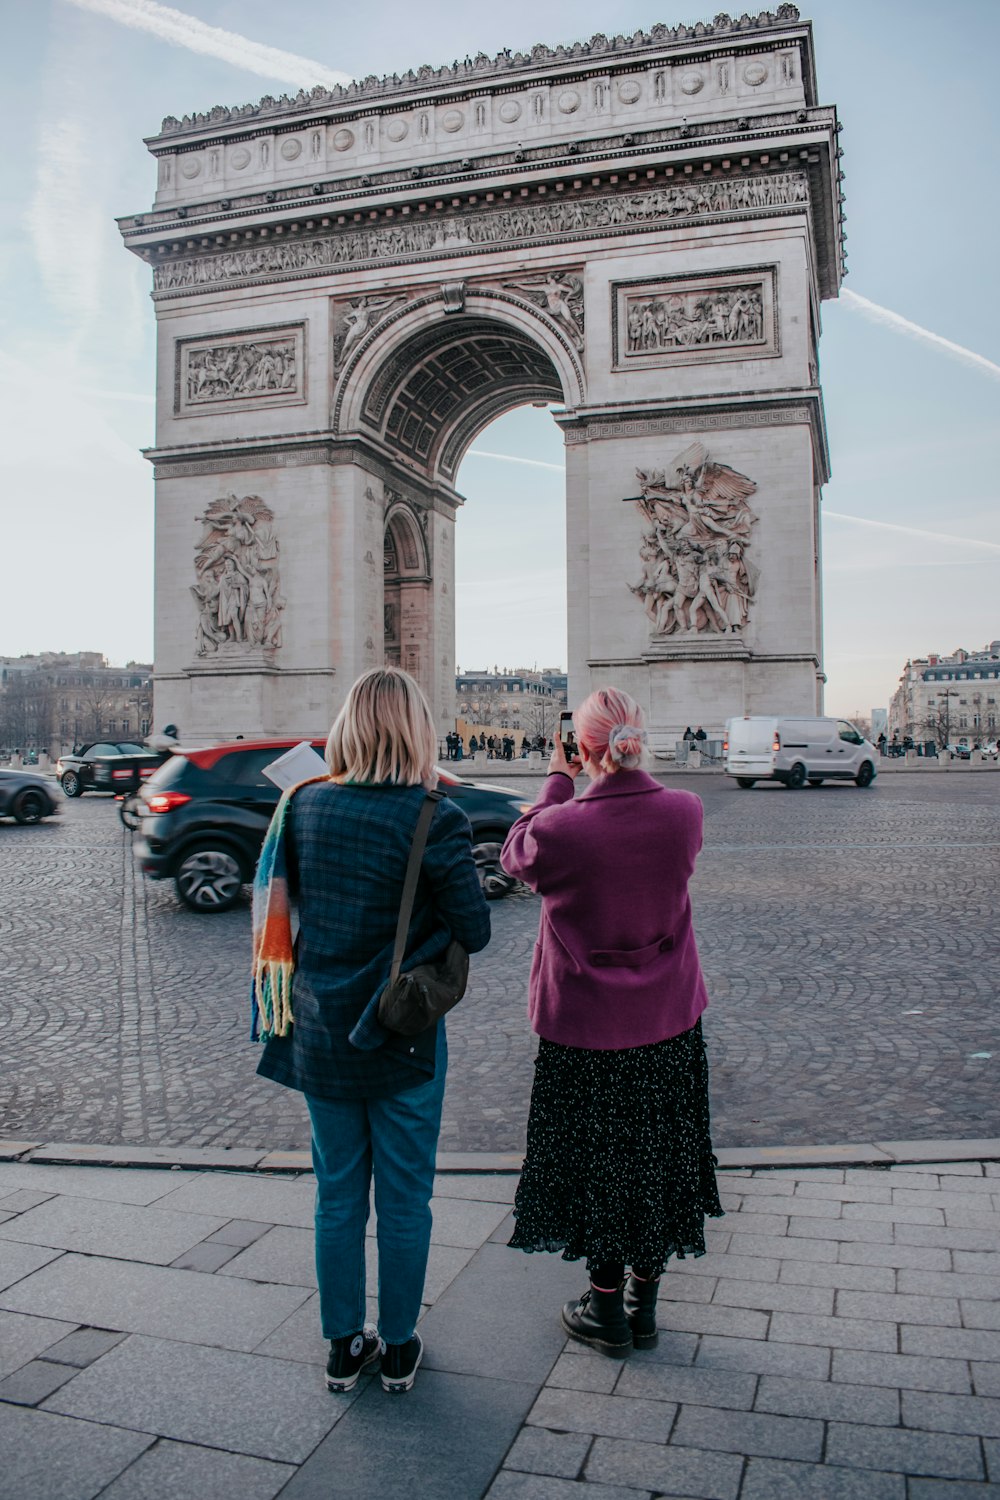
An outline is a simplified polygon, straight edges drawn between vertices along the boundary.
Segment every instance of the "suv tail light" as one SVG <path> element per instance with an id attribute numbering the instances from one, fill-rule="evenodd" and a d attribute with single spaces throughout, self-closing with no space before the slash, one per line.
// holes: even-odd
<path id="1" fill-rule="evenodd" d="M 776 732 L 774 738 L 772 749 L 775 752 L 780 751 L 781 747 L 780 734 Z"/>
<path id="2" fill-rule="evenodd" d="M 174 810 L 190 801 L 191 795 L 176 791 L 167 791 L 158 793 L 147 794 L 143 800 L 149 811 L 154 814 L 163 814 Z"/>
<path id="3" fill-rule="evenodd" d="M 724 754 L 728 753 L 729 747 L 729 742 L 727 737 L 723 739 L 722 749 Z"/>

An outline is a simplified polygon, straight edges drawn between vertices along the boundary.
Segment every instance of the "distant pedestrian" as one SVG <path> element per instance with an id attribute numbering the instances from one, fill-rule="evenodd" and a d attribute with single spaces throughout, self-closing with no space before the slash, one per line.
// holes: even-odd
<path id="1" fill-rule="evenodd" d="M 166 725 L 160 733 L 153 733 L 146 737 L 145 743 L 146 747 L 153 750 L 170 752 L 178 748 L 179 742 L 179 732 L 176 725 L 172 723 Z"/>
<path id="2" fill-rule="evenodd" d="M 469 743 L 469 751 L 470 755 L 474 756 L 478 753 L 479 747 L 479 743 L 474 733 L 470 738 Z"/>
<path id="3" fill-rule="evenodd" d="M 707 735 L 703 727 L 699 725 L 694 735 L 694 740 L 700 743 L 707 740 Z"/>
<path id="4" fill-rule="evenodd" d="M 376 668 L 357 678 L 330 732 L 325 755 L 331 773 L 283 794 L 268 831 L 255 878 L 253 907 L 255 1024 L 266 1043 L 257 1072 L 304 1095 L 312 1125 L 312 1156 L 316 1180 L 316 1262 L 323 1336 L 331 1342 L 325 1377 L 330 1390 L 347 1391 L 381 1359 L 381 1383 L 387 1391 L 410 1390 L 423 1350 L 415 1327 L 421 1308 L 431 1231 L 430 1210 L 447 1061 L 444 1022 L 407 1038 L 384 1030 L 377 1021 L 377 998 L 387 981 L 410 849 L 427 790 L 435 788 L 437 738 L 430 709 L 416 681 L 398 668 Z M 442 797 L 433 808 L 402 970 L 440 959 L 454 939 L 471 953 L 489 942 L 490 918 L 472 854 L 470 822 L 452 798 Z M 365 1326 L 365 1236 L 373 1171 L 377 1221 L 379 1329 Z M 293 947 L 289 906 L 297 896 L 300 929 Z"/>
<path id="5" fill-rule="evenodd" d="M 705 1253 L 704 1218 L 721 1216 L 710 1136 L 707 1062 L 699 1018 L 708 1002 L 692 925 L 688 886 L 702 842 L 703 805 L 694 793 L 664 788 L 641 768 L 645 736 L 642 708 L 625 692 L 609 688 L 593 693 L 573 714 L 581 759 L 568 762 L 557 740 L 545 785 L 534 807 L 512 827 L 501 855 L 503 866 L 542 896 L 542 916 L 529 985 L 529 1016 L 539 1041 L 527 1132 L 527 1152 L 515 1202 L 512 1246 L 526 1251 L 561 1250 L 566 1260 L 586 1259 L 591 1287 L 562 1309 L 563 1328 L 574 1339 L 616 1357 L 657 1343 L 655 1312 L 659 1280 L 670 1256 Z M 593 784 L 574 802 L 574 781 L 582 768 Z"/>
<path id="6" fill-rule="evenodd" d="M 684 731 L 682 738 L 684 742 L 692 741 L 695 737 L 694 732 L 691 726 L 687 726 Z"/>

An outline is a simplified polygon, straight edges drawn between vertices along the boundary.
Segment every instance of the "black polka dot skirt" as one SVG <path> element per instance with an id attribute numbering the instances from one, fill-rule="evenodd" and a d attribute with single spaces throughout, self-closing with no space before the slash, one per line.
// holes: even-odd
<path id="1" fill-rule="evenodd" d="M 670 1256 L 704 1255 L 704 1218 L 721 1216 L 710 1130 L 707 1059 L 700 1021 L 687 1033 L 656 1043 L 624 1050 L 588 1050 L 540 1040 L 527 1129 L 527 1152 L 514 1207 L 516 1226 L 509 1245 L 527 1251 L 561 1251 L 565 1260 L 586 1259 L 588 1268 L 608 1262 L 663 1270 Z"/>

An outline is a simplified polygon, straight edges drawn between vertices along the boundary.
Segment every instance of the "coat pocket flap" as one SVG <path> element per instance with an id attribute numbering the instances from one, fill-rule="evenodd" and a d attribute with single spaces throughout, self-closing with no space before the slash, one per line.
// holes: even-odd
<path id="1" fill-rule="evenodd" d="M 672 934 L 662 937 L 647 945 L 637 949 L 615 950 L 592 950 L 590 954 L 590 962 L 595 967 L 638 969 L 652 963 L 660 956 L 674 950 L 674 938 Z"/>

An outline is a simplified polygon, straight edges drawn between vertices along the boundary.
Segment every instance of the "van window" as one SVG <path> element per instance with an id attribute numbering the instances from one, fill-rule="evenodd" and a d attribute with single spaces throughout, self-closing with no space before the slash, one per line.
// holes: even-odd
<path id="1" fill-rule="evenodd" d="M 859 745 L 863 744 L 863 738 L 855 728 L 851 724 L 846 721 L 838 721 L 838 730 L 840 739 L 850 744 Z"/>

